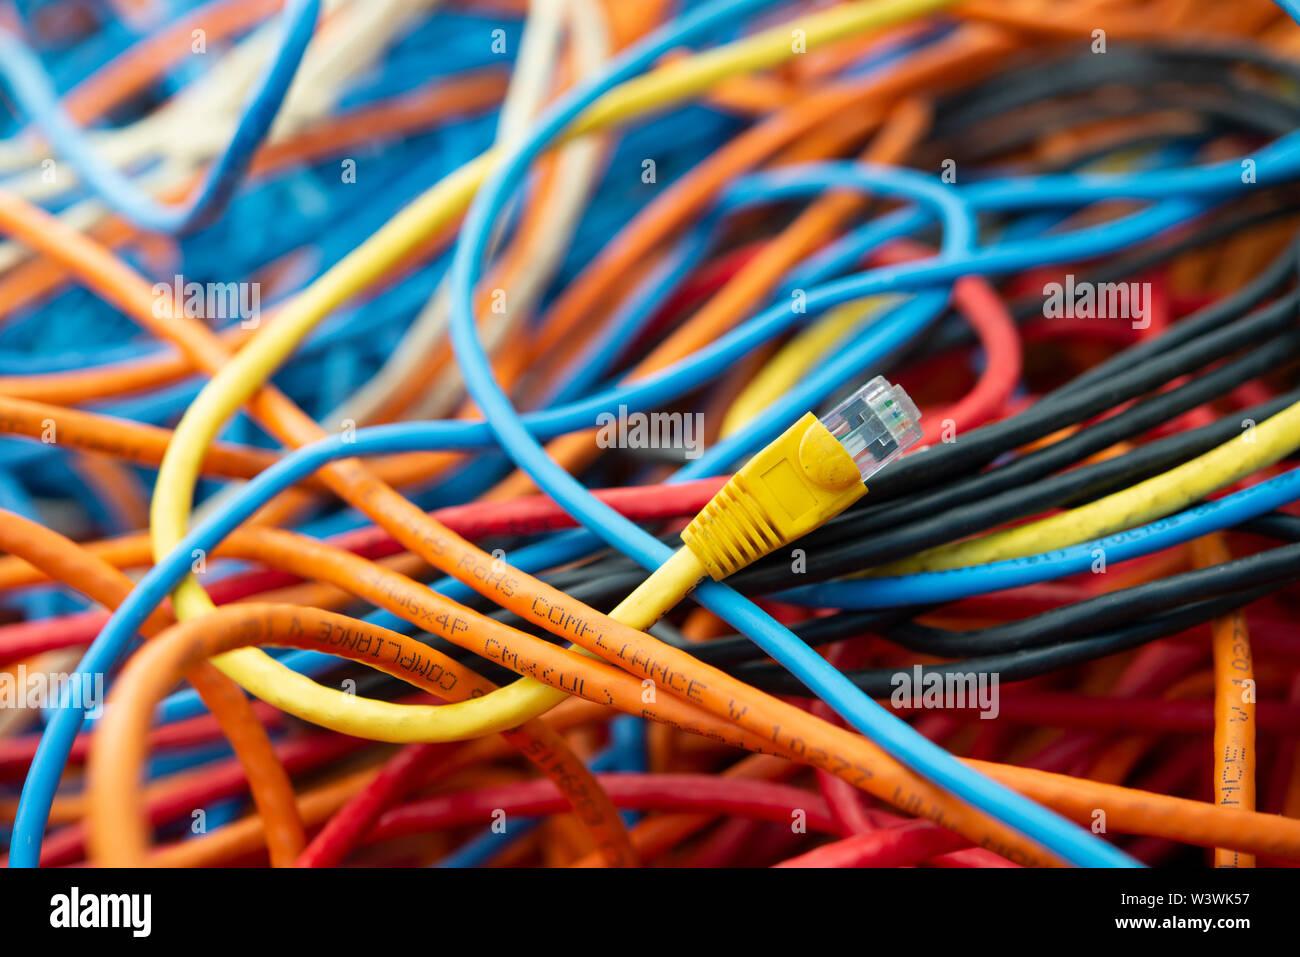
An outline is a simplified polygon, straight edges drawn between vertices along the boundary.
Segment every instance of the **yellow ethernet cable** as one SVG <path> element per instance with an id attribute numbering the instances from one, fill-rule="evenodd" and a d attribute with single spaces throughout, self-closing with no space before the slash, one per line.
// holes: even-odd
<path id="1" fill-rule="evenodd" d="M 823 525 L 867 493 L 866 480 L 921 438 L 920 413 L 902 388 L 876 376 L 820 420 L 810 411 L 752 458 L 718 492 L 682 532 L 683 545 L 610 613 L 611 618 L 643 632 L 680 602 L 706 574 L 717 581 Z M 568 695 L 530 678 L 524 678 L 481 698 L 443 707 L 491 711 L 499 717 L 504 708 L 515 723 L 539 716 L 562 702 Z"/>
<path id="2" fill-rule="evenodd" d="M 872 570 L 872 575 L 897 575 L 950 569 L 1036 554 L 1095 539 L 1129 528 L 1143 525 L 1189 506 L 1210 493 L 1277 462 L 1300 447 L 1300 403 L 1295 404 L 1214 449 L 1167 472 L 1073 510 L 985 536 L 932 549 Z"/>
<path id="3" fill-rule="evenodd" d="M 834 408 L 822 421 L 809 411 L 789 429 L 749 460 L 682 531 L 682 540 L 712 579 L 720 580 L 790 542 L 818 528 L 866 494 L 865 480 L 921 438 L 920 414 L 903 389 L 877 376 Z"/>
<path id="4" fill-rule="evenodd" d="M 330 312 L 378 280 L 392 266 L 463 211 L 502 155 L 495 150 L 484 153 L 430 188 L 292 300 L 219 370 L 184 412 L 161 464 L 151 505 L 151 533 L 155 556 L 166 555 L 186 533 L 201 460 L 220 427 L 264 384 L 304 338 Z M 695 95 L 726 78 L 774 66 L 796 55 L 791 31 L 802 30 L 805 50 L 892 25 L 950 6 L 955 0 L 861 0 L 807 15 L 755 35 L 679 61 L 618 86 L 595 102 L 566 132 L 560 141 L 617 125 L 649 111 Z M 434 707 L 397 705 L 358 697 L 324 687 L 288 669 L 257 649 L 245 649 L 215 658 L 214 663 L 254 695 L 304 720 L 352 735 L 387 741 L 451 741 L 492 733 L 519 722 L 531 690 L 521 681 L 475 701 Z M 171 595 L 179 619 L 208 613 L 215 607 L 197 580 L 190 575 Z M 641 629 L 651 623 L 628 620 L 624 623 Z"/>

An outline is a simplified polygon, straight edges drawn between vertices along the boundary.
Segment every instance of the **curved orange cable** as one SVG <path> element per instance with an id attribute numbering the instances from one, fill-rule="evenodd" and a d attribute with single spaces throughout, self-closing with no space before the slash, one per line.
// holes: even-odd
<path id="1" fill-rule="evenodd" d="M 241 689 L 212 665 L 199 661 L 183 672 L 217 720 L 248 777 L 250 790 L 264 823 L 264 831 L 273 864 L 290 867 L 306 843 L 303 827 L 298 817 L 292 785 L 262 725 Z M 133 589 L 133 583 L 119 572 L 55 532 L 13 513 L 0 512 L 0 548 L 20 557 L 91 598 L 113 609 Z M 140 631 L 151 638 L 165 629 L 172 620 L 169 610 L 157 608 Z"/>

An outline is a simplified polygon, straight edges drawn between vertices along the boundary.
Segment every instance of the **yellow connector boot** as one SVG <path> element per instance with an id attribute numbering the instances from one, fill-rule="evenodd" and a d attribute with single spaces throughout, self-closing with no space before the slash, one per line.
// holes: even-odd
<path id="1" fill-rule="evenodd" d="M 682 532 L 683 541 L 712 578 L 720 580 L 769 553 L 821 526 L 866 493 L 865 480 L 920 438 L 919 413 L 903 389 L 877 376 L 820 420 L 810 412 L 748 461 Z"/>

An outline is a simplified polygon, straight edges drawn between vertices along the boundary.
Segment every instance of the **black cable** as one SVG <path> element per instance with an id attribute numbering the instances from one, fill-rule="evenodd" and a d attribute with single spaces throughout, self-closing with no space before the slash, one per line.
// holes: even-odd
<path id="1" fill-rule="evenodd" d="M 797 544 L 809 556 L 805 573 L 792 572 L 787 556 L 772 556 L 730 578 L 728 583 L 748 594 L 762 594 L 825 579 L 912 554 L 1024 515 L 1059 506 L 1080 504 L 1164 471 L 1219 445 L 1240 433 L 1243 418 L 1265 419 L 1300 399 L 1300 389 L 1210 424 L 1157 440 L 1122 455 L 1033 482 L 1034 475 L 1051 472 L 1195 406 L 1253 376 L 1254 354 L 1139 405 L 995 471 L 982 474 L 970 483 L 972 503 L 951 513 L 930 514 L 933 506 L 921 496 L 915 508 L 928 517 L 872 535 L 845 525 L 828 526 L 835 536 L 827 541 L 815 533 Z M 584 565 L 542 575 L 544 581 L 601 610 L 608 610 L 642 581 L 645 572 L 631 559 L 607 551 Z M 498 610 L 493 615 L 515 627 L 529 627 L 520 618 Z M 491 610 L 491 604 L 476 596 L 469 601 L 481 610 Z M 679 546 L 676 536 L 662 536 L 664 543 Z M 1298 340 L 1292 347 L 1300 347 L 1300 332 L 1287 335 Z"/>
<path id="2" fill-rule="evenodd" d="M 1237 82 L 1234 73 L 1244 62 L 1292 78 L 1297 77 L 1296 65 L 1259 49 L 1237 43 L 1214 47 L 1125 42 L 1111 45 L 1104 57 L 1089 53 L 1066 57 L 1055 56 L 998 74 L 940 100 L 935 109 L 934 138 L 954 136 L 977 126 L 995 125 L 1014 112 L 1046 101 L 1092 93 L 1102 88 L 1131 87 L 1157 91 L 1172 81 L 1217 87 L 1236 94 L 1243 105 L 1264 97 L 1270 99 L 1281 115 L 1298 110 L 1294 100 L 1273 96 L 1254 85 L 1247 89 Z M 1238 116 L 1250 117 L 1250 107 L 1244 107 Z M 1138 97 L 1130 95 L 1130 102 L 1141 103 Z"/>
<path id="3" fill-rule="evenodd" d="M 1175 324 L 1158 336 L 1125 349 L 1081 374 L 1054 392 L 1055 396 L 1066 395 L 1109 376 L 1128 370 L 1157 355 L 1224 325 L 1279 291 L 1295 275 L 1297 260 L 1300 256 L 1300 232 L 1268 265 L 1265 270 L 1234 292 L 1201 309 Z M 1134 266 L 1130 261 L 1126 275 L 1142 271 L 1147 265 Z"/>
<path id="4" fill-rule="evenodd" d="M 1082 640 L 937 665 L 922 665 L 922 675 L 938 674 L 945 683 L 971 675 L 997 675 L 999 683 L 1025 680 L 1120 652 L 1181 631 L 1234 611 L 1276 590 L 1282 583 L 1252 589 L 1193 604 L 1137 624 L 1122 626 Z M 739 666 L 731 670 L 733 676 L 771 694 L 808 696 L 808 688 L 778 665 L 762 663 Z M 844 674 L 858 687 L 873 698 L 887 698 L 895 688 L 897 675 L 911 672 L 901 668 L 850 671 Z"/>
<path id="5" fill-rule="evenodd" d="M 1290 584 L 1300 577 L 1300 545 L 1287 545 L 1238 559 L 1166 577 L 1126 589 L 1121 589 L 1017 621 L 981 629 L 957 631 L 904 622 L 884 629 L 884 638 L 909 650 L 942 657 L 954 657 L 965 654 L 994 654 L 1071 641 L 1092 631 L 1114 627 L 1180 606 L 1254 587 Z"/>
<path id="6" fill-rule="evenodd" d="M 1295 275 L 1295 249 L 1300 247 L 1300 231 L 1292 241 L 1260 274 L 1238 289 L 1193 313 L 1156 337 L 1128 347 L 1054 390 L 1054 394 L 1065 394 L 1080 385 L 1133 366 L 1154 355 L 1241 316 L 1283 288 Z M 1125 255 L 1108 260 L 1083 272 L 1080 281 L 1095 284 L 1125 280 L 1186 252 L 1207 246 L 1234 234 L 1300 212 L 1300 197 L 1293 183 L 1268 193 L 1277 202 L 1262 202 L 1262 209 L 1242 209 L 1239 200 L 1227 205 L 1227 214 L 1207 220 L 1204 216 L 1189 230 L 1180 230 L 1176 239 L 1147 246 Z M 968 347 L 979 342 L 970 324 L 951 308 L 933 334 L 913 342 L 904 359 L 918 361 L 955 349 Z M 1043 296 L 1024 296 L 1005 304 L 1017 325 L 1042 315 Z"/>
<path id="7" fill-rule="evenodd" d="M 880 503 L 928 489 L 988 465 L 1000 455 L 1083 420 L 1105 412 L 1158 387 L 1179 376 L 1193 372 L 1223 358 L 1256 347 L 1285 331 L 1294 321 L 1299 295 L 1294 291 L 1226 326 L 1210 331 L 1130 369 L 1065 394 L 1051 393 L 1017 416 L 970 431 L 953 443 L 939 446 L 897 462 L 872 480 L 871 494 L 849 512 L 870 510 Z"/>
<path id="8" fill-rule="evenodd" d="M 1289 542 L 1300 542 L 1300 517 L 1278 512 L 1270 512 L 1234 526 L 1234 530 L 1263 536 Z"/>
<path id="9" fill-rule="evenodd" d="M 1014 657 L 1017 668 L 1034 667 L 1034 676 L 1054 669 L 1044 665 L 1061 659 L 1053 657 L 1053 646 L 1070 655 L 1112 647 L 1110 642 L 1136 640 L 1139 633 L 1126 631 L 1128 619 L 1148 619 L 1164 628 L 1184 628 L 1210 619 L 1300 580 L 1300 517 L 1274 512 L 1234 526 L 1235 531 L 1259 534 L 1291 544 L 1251 556 L 1138 585 L 1007 624 L 971 631 L 949 631 L 908 623 L 908 619 L 934 609 L 896 609 L 896 624 L 883 619 L 878 612 L 851 611 L 817 618 L 794 627 L 794 634 L 815 647 L 870 632 L 879 634 L 914 652 L 949 657 L 979 652 L 980 658 L 928 669 L 944 674 L 978 670 L 997 657 L 1033 649 L 1044 650 L 1044 655 Z M 732 673 L 772 693 L 797 693 L 789 682 L 773 682 L 771 676 L 784 673 L 774 666 L 731 668 Z M 762 650 L 750 643 L 747 658 L 732 652 L 714 663 L 723 668 L 764 657 Z M 1199 611 L 1174 617 L 1153 614 L 1181 606 Z M 1095 648 L 1080 636 L 1106 628 Z M 732 635 L 715 640 L 732 648 L 748 639 Z M 878 683 L 898 672 L 877 669 L 869 680 Z M 711 647 L 712 642 L 687 649 L 698 656 Z M 1160 634 L 1139 632 L 1149 640 L 1172 632 L 1167 629 Z M 1026 671 L 1014 671 L 1021 677 L 1032 676 Z M 1239 601 L 1230 606 L 1221 601 Z"/>
<path id="10" fill-rule="evenodd" d="M 729 583 L 745 593 L 762 593 L 824 580 L 902 558 L 1049 508 L 1079 504 L 1163 472 L 1240 435 L 1243 419 L 1264 420 L 1300 400 L 1300 389 L 1196 429 L 1168 436 L 1111 459 L 1053 474 L 1084 458 L 1149 429 L 1255 376 L 1256 372 L 1237 378 L 1259 361 L 1256 353 L 1173 390 L 1163 393 L 1062 440 L 959 484 L 907 499 L 888 510 L 851 512 L 798 542 L 807 557 L 805 574 L 793 576 L 786 555 L 769 557 L 734 575 Z M 1300 350 L 1299 332 L 1284 336 L 1287 356 Z"/>

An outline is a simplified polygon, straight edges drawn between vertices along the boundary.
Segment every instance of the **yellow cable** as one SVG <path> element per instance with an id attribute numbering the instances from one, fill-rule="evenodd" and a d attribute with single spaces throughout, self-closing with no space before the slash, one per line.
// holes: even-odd
<path id="1" fill-rule="evenodd" d="M 875 569 L 872 574 L 893 575 L 952 569 L 1037 554 L 1095 539 L 1129 528 L 1143 525 L 1185 508 L 1210 493 L 1277 462 L 1300 447 L 1300 402 L 1214 449 L 1167 472 L 1082 507 L 1021 526 L 929 550 Z"/>
<path id="2" fill-rule="evenodd" d="M 261 329 L 207 384 L 181 418 L 159 470 L 151 512 L 152 549 L 160 559 L 185 536 L 201 460 L 222 425 L 264 384 L 304 338 L 330 312 L 380 278 L 394 264 L 462 212 L 501 157 L 495 149 L 480 156 L 430 188 L 280 310 L 274 322 Z M 315 724 L 352 735 L 387 741 L 447 741 L 479 736 L 510 727 L 558 702 L 547 688 L 524 679 L 481 699 L 436 707 L 404 706 L 350 695 L 324 687 L 288 669 L 256 649 L 245 649 L 213 659 L 224 672 L 258 697 Z M 560 141 L 606 128 L 699 93 L 723 79 L 773 66 L 796 55 L 795 30 L 802 31 L 804 49 L 812 49 L 859 33 L 888 26 L 949 6 L 954 0 L 863 0 L 805 16 L 753 36 L 679 61 L 616 87 L 581 115 Z M 173 591 L 174 608 L 181 620 L 211 611 L 215 607 L 197 580 L 190 576 Z M 636 608 L 654 609 L 656 602 L 637 599 Z M 643 629 L 650 624 L 628 620 L 624 623 Z M 544 690 L 549 703 L 536 711 Z"/>
<path id="3" fill-rule="evenodd" d="M 790 390 L 824 356 L 830 353 L 850 331 L 855 330 L 867 316 L 885 307 L 892 297 L 872 297 L 859 301 L 847 303 L 832 310 L 783 346 L 735 398 L 729 406 L 720 429 L 720 436 L 725 437 L 739 430 L 752 421 L 768 406 Z"/>

